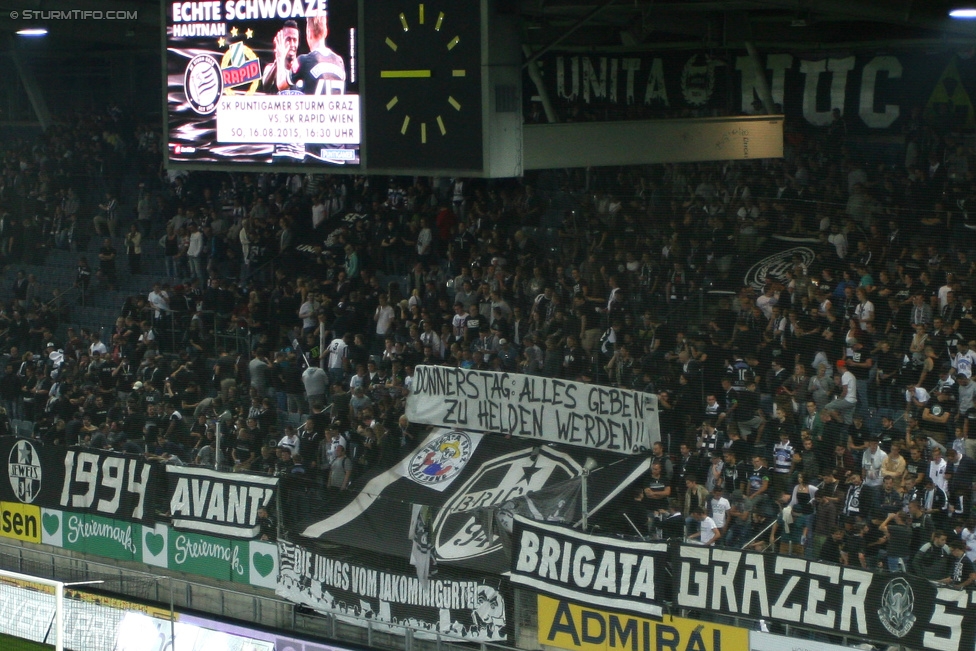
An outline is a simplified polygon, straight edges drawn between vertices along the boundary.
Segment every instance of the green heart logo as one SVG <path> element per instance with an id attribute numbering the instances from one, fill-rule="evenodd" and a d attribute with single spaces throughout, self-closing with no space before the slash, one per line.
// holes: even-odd
<path id="1" fill-rule="evenodd" d="M 47 513 L 43 515 L 42 522 L 44 530 L 50 535 L 53 535 L 59 531 L 60 527 L 60 517 L 55 514 Z"/>
<path id="2" fill-rule="evenodd" d="M 160 534 L 150 532 L 146 534 L 146 546 L 153 556 L 158 556 L 163 549 L 164 545 L 164 537 Z"/>
<path id="3" fill-rule="evenodd" d="M 275 562 L 271 554 L 263 554 L 255 552 L 252 556 L 252 562 L 255 569 L 260 575 L 262 577 L 266 577 L 270 575 L 274 568 Z"/>

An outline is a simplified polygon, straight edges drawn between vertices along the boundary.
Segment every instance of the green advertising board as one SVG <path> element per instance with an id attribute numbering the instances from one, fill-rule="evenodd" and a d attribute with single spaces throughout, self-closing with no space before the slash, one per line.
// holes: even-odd
<path id="1" fill-rule="evenodd" d="M 84 514 L 47 509 L 41 509 L 41 543 L 90 555 L 137 562 L 178 572 L 276 590 L 278 573 L 278 551 L 275 542 L 237 540 L 180 531 L 161 523 L 151 526 Z"/>
<path id="2" fill-rule="evenodd" d="M 135 523 L 93 515 L 45 509 L 42 514 L 42 542 L 55 545 L 67 550 L 121 560 L 142 562 L 142 525 Z"/>
<path id="3" fill-rule="evenodd" d="M 188 532 L 183 532 L 169 529 L 168 566 L 170 570 L 205 576 L 220 580 L 248 583 L 249 565 L 247 557 L 248 549 L 247 541 L 230 540 Z"/>

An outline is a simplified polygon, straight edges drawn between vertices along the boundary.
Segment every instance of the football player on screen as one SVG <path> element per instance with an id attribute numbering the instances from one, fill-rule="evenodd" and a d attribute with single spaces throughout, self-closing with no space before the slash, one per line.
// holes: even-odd
<path id="1" fill-rule="evenodd" d="M 261 91 L 270 94 L 286 94 L 290 91 L 300 93 L 292 88 L 289 78 L 298 70 L 298 58 L 297 51 L 300 40 L 300 30 L 295 20 L 287 20 L 275 36 L 274 41 L 274 61 L 267 65 L 262 76 Z"/>
<path id="2" fill-rule="evenodd" d="M 301 90 L 307 95 L 327 95 L 344 94 L 345 90 L 346 72 L 343 58 L 327 47 L 325 43 L 328 34 L 327 17 L 325 13 L 307 18 L 306 35 L 310 51 L 306 54 L 299 56 L 297 69 L 291 76 L 292 86 Z M 283 89 L 279 83 L 279 90 Z"/>

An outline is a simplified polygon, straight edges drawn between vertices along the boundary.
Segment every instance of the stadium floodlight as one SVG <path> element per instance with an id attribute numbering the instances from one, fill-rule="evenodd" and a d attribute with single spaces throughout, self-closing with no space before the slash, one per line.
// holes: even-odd
<path id="1" fill-rule="evenodd" d="M 947 14 L 952 18 L 960 20 L 972 20 L 976 19 L 976 5 L 969 5 L 965 6 L 958 6 L 951 9 Z"/>
<path id="2" fill-rule="evenodd" d="M 48 29 L 41 27 L 36 28 L 25 28 L 17 30 L 16 34 L 21 36 L 32 37 L 40 37 L 48 35 Z"/>

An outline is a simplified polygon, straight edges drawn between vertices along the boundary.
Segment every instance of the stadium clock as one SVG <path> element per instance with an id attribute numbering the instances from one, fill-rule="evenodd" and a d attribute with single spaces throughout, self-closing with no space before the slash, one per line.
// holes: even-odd
<path id="1" fill-rule="evenodd" d="M 370 134 L 369 165 L 374 168 L 481 169 L 481 70 L 480 3 L 476 0 L 454 0 L 450 2 L 388 2 L 367 4 L 367 78 L 371 129 Z"/>

